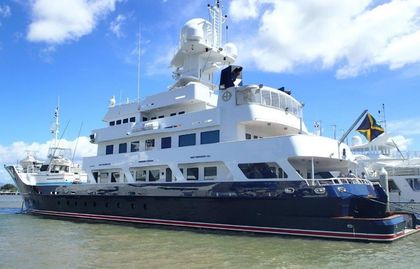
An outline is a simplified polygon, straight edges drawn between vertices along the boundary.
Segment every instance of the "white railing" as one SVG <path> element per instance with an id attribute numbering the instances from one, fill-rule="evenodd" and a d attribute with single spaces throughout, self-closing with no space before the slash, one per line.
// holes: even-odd
<path id="1" fill-rule="evenodd" d="M 352 184 L 357 184 L 368 185 L 372 185 L 372 183 L 368 180 L 360 178 L 331 178 L 327 179 L 316 179 L 313 181 L 317 182 L 320 186 L 329 185 L 333 185 Z"/>
<path id="2" fill-rule="evenodd" d="M 236 101 L 237 105 L 252 104 L 256 104 L 264 106 L 283 110 L 296 116 L 301 118 L 303 108 L 302 104 L 295 100 L 294 98 L 287 94 L 278 90 L 272 90 L 263 88 L 253 87 L 247 87 L 243 89 L 238 89 L 236 95 Z"/>

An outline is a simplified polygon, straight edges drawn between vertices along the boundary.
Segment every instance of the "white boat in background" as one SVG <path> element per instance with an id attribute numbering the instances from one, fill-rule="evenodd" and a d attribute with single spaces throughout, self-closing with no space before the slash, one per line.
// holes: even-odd
<path id="1" fill-rule="evenodd" d="M 16 171 L 24 184 L 36 186 L 51 185 L 55 185 L 59 184 L 61 185 L 81 183 L 87 183 L 87 174 L 82 169 L 79 164 L 73 162 L 72 150 L 69 148 L 60 147 L 60 141 L 58 137 L 60 124 L 59 117 L 59 107 L 57 106 L 54 115 L 54 123 L 51 129 L 51 132 L 54 136 L 54 141 L 49 150 L 47 159 L 44 161 L 37 159 L 36 152 L 34 151 L 27 151 L 27 156 L 20 161 L 20 165 L 16 166 Z"/>
<path id="2" fill-rule="evenodd" d="M 381 175 L 385 174 L 388 178 L 388 187 L 390 203 L 397 208 L 409 210 L 414 210 L 419 213 L 420 205 L 420 157 L 414 153 L 402 153 L 396 144 L 392 139 L 389 134 L 385 133 L 370 142 L 363 143 L 361 137 L 357 136 L 353 136 L 351 149 L 358 164 L 357 173 L 364 176 L 372 182 L 379 182 Z"/>

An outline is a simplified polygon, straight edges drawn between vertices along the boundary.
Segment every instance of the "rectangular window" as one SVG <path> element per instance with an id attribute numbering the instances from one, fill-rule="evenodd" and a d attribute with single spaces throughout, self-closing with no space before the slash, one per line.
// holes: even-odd
<path id="1" fill-rule="evenodd" d="M 254 135 L 253 137 L 254 139 L 258 139 L 258 136 Z"/>
<path id="2" fill-rule="evenodd" d="M 180 115 L 185 114 L 185 111 L 182 111 L 178 113 Z"/>
<path id="3" fill-rule="evenodd" d="M 143 116 L 142 121 L 148 121 L 148 118 L 146 117 L 144 117 Z"/>
<path id="4" fill-rule="evenodd" d="M 237 165 L 248 179 L 271 179 L 282 178 L 286 178 L 289 176 L 275 163 L 246 163 L 242 164 Z"/>
<path id="5" fill-rule="evenodd" d="M 146 140 L 145 141 L 145 148 L 146 150 L 150 150 L 154 148 L 155 146 L 155 140 L 153 139 L 148 139 Z"/>
<path id="6" fill-rule="evenodd" d="M 138 181 L 146 181 L 146 170 L 136 170 L 135 175 L 135 180 Z"/>
<path id="7" fill-rule="evenodd" d="M 198 180 L 199 170 L 198 168 L 187 168 L 187 180 Z"/>
<path id="8" fill-rule="evenodd" d="M 157 118 L 164 118 L 164 115 L 162 115 Z"/>
<path id="9" fill-rule="evenodd" d="M 98 182 L 99 174 L 100 173 L 96 172 L 91 173 L 93 174 L 94 179 L 97 184 Z"/>
<path id="10" fill-rule="evenodd" d="M 170 168 L 166 168 L 165 173 L 165 178 L 166 182 L 171 182 L 172 180 L 172 170 Z"/>
<path id="11" fill-rule="evenodd" d="M 245 136 L 246 139 L 248 140 L 252 139 L 252 135 L 248 133 L 246 133 Z"/>
<path id="12" fill-rule="evenodd" d="M 128 118 L 124 119 L 123 120 L 124 125 L 126 123 L 128 123 Z"/>
<path id="13" fill-rule="evenodd" d="M 118 125 L 120 125 L 121 124 L 121 120 L 117 120 L 116 123 Z"/>
<path id="14" fill-rule="evenodd" d="M 103 172 L 99 174 L 99 182 L 102 183 L 108 183 L 109 181 L 108 182 L 109 173 L 105 172 L 105 173 Z"/>
<path id="15" fill-rule="evenodd" d="M 135 142 L 131 142 L 131 152 L 138 152 L 140 147 L 140 142 L 138 141 L 133 141 Z"/>
<path id="16" fill-rule="evenodd" d="M 115 125 L 115 121 L 111 121 L 109 124 L 109 126 L 114 126 Z"/>
<path id="17" fill-rule="evenodd" d="M 120 174 L 117 172 L 112 172 L 111 175 L 111 183 L 115 183 L 119 181 Z"/>
<path id="18" fill-rule="evenodd" d="M 414 191 L 420 191 L 420 179 L 418 178 L 406 178 L 407 182 Z"/>
<path id="19" fill-rule="evenodd" d="M 106 155 L 110 155 L 113 154 L 113 145 L 107 145 L 106 148 Z"/>
<path id="20" fill-rule="evenodd" d="M 130 120 L 131 123 L 136 121 L 136 118 L 135 117 L 131 117 Z"/>
<path id="21" fill-rule="evenodd" d="M 205 167 L 204 170 L 204 179 L 207 180 L 214 180 L 217 176 L 217 167 Z"/>
<path id="22" fill-rule="evenodd" d="M 191 146 L 196 144 L 196 134 L 194 133 L 192 134 L 180 135 L 179 137 L 178 146 L 181 147 L 187 146 Z"/>
<path id="23" fill-rule="evenodd" d="M 151 120 L 155 120 L 157 118 L 155 117 L 151 117 Z"/>
<path id="24" fill-rule="evenodd" d="M 201 144 L 205 144 L 218 143 L 220 140 L 220 132 L 219 130 L 216 130 L 212 131 L 202 132 L 200 136 L 201 140 Z"/>
<path id="25" fill-rule="evenodd" d="M 165 137 L 161 138 L 161 147 L 162 149 L 171 148 L 171 137 Z"/>
<path id="26" fill-rule="evenodd" d="M 174 116 L 178 113 L 171 113 L 170 116 Z"/>
<path id="27" fill-rule="evenodd" d="M 158 169 L 154 169 L 156 170 L 149 170 L 149 180 L 150 182 L 157 181 L 160 179 L 160 170 Z"/>
<path id="28" fill-rule="evenodd" d="M 126 153 L 127 151 L 127 143 L 123 143 L 119 144 L 119 153 Z"/>

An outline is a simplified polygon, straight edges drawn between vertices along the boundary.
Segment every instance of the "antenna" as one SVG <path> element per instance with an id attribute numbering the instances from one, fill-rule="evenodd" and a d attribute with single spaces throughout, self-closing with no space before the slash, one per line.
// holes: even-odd
<path id="1" fill-rule="evenodd" d="M 72 161 L 73 162 L 74 160 L 77 148 L 80 136 L 83 125 L 83 122 L 82 122 L 79 129 L 78 136 L 77 140 L 76 141 L 75 147 L 73 152 Z"/>
<path id="2" fill-rule="evenodd" d="M 138 52 L 137 75 L 137 99 L 139 103 L 140 101 L 140 67 L 141 49 L 141 23 L 139 23 L 139 27 L 138 42 Z"/>
<path id="3" fill-rule="evenodd" d="M 385 108 L 385 104 L 382 104 L 383 117 L 384 127 L 385 132 L 387 129 L 386 119 Z"/>
<path id="4" fill-rule="evenodd" d="M 53 126 L 51 129 L 51 133 L 54 134 L 54 146 L 57 146 L 59 133 L 60 121 L 59 116 L 60 118 L 60 97 L 58 97 L 57 104 L 57 106 L 54 112 L 54 120 Z"/>

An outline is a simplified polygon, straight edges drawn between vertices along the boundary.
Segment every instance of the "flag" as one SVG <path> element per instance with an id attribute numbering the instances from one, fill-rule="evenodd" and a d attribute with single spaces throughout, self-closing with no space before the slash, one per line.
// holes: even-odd
<path id="1" fill-rule="evenodd" d="M 357 131 L 364 135 L 369 142 L 371 141 L 383 133 L 384 133 L 384 129 L 379 125 L 370 113 L 368 113 L 365 118 L 361 124 L 357 129 Z"/>

